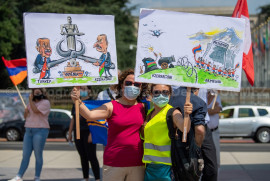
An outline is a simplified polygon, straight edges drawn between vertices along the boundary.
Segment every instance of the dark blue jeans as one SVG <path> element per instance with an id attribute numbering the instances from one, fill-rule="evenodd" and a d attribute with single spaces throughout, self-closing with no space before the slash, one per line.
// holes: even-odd
<path id="1" fill-rule="evenodd" d="M 26 128 L 26 131 L 24 136 L 23 145 L 23 159 L 22 159 L 19 171 L 17 175 L 21 177 L 22 178 L 25 172 L 28 167 L 31 155 L 33 150 L 34 150 L 35 158 L 36 158 L 35 169 L 35 175 L 36 177 L 40 177 L 41 172 L 43 163 L 43 151 L 47 137 L 48 137 L 49 129 L 47 128 Z"/>

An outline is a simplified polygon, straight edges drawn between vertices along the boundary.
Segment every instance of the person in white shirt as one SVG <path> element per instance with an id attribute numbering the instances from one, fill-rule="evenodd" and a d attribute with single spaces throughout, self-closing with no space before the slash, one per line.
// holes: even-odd
<path id="1" fill-rule="evenodd" d="M 211 123 L 211 119 L 209 115 L 209 111 L 208 111 L 205 117 L 206 130 L 205 137 L 205 138 L 202 145 L 203 158 L 205 163 L 205 167 L 203 175 L 201 179 L 202 181 L 206 181 L 210 180 L 213 181 L 217 181 L 218 179 L 218 167 L 217 163 L 216 150 L 211 128 L 209 128 L 209 126 Z M 198 97 L 200 97 L 208 106 L 208 96 L 207 98 L 208 93 L 207 89 L 201 88 L 199 90 Z"/>
<path id="2" fill-rule="evenodd" d="M 115 91 L 112 90 L 112 86 L 110 86 L 110 87 L 102 91 L 98 94 L 97 100 L 115 100 L 116 96 L 116 95 Z"/>
<path id="3" fill-rule="evenodd" d="M 95 100 L 115 100 L 117 95 L 116 91 L 114 89 L 114 85 L 111 85 L 110 87 L 104 90 L 99 93 L 97 99 Z M 121 73 L 121 72 L 118 68 L 118 77 Z"/>
<path id="4" fill-rule="evenodd" d="M 214 108 L 213 110 L 212 107 L 214 102 L 215 92 L 211 91 L 208 91 L 208 113 L 210 117 L 210 122 L 208 123 L 208 127 L 209 127 L 212 133 L 212 135 L 216 150 L 217 161 L 218 167 L 218 171 L 220 167 L 220 136 L 218 127 L 219 125 L 219 112 L 221 112 L 222 108 L 221 100 L 219 95 L 217 95 L 217 97 Z"/>

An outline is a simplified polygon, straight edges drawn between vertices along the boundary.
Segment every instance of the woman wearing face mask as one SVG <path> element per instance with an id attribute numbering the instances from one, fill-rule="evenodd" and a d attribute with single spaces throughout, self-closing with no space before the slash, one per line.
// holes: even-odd
<path id="1" fill-rule="evenodd" d="M 153 84 L 151 87 L 151 95 L 154 106 L 153 110 L 149 111 L 144 124 L 144 152 L 143 161 L 146 165 L 145 175 L 144 180 L 147 181 L 161 180 L 164 181 L 171 181 L 171 156 L 170 152 L 171 146 L 171 141 L 168 135 L 169 130 L 167 126 L 166 117 L 167 113 L 172 106 L 168 104 L 172 91 L 171 86 L 167 85 L 157 84 Z M 177 108 L 173 113 L 173 121 L 174 125 L 183 132 L 183 117 L 181 113 Z M 184 109 L 186 113 L 190 114 L 192 111 L 192 104 L 186 103 Z"/>
<path id="2" fill-rule="evenodd" d="M 28 166 L 32 152 L 33 150 L 35 154 L 36 163 L 35 168 L 35 176 L 34 181 L 40 181 L 40 175 L 42 170 L 43 160 L 43 151 L 45 144 L 49 131 L 49 127 L 48 118 L 50 111 L 50 103 L 46 95 L 46 90 L 37 88 L 32 90 L 32 92 L 29 97 L 29 103 L 25 109 L 24 118 L 26 119 L 25 124 L 25 132 L 23 142 L 23 156 L 20 167 L 19 171 L 17 174 L 17 176 L 8 181 L 21 181 L 24 174 L 28 167 Z"/>
<path id="3" fill-rule="evenodd" d="M 76 139 L 76 136 L 75 139 L 75 144 L 78 152 L 80 156 L 81 163 L 83 176 L 84 180 L 87 181 L 89 180 L 89 160 L 94 174 L 95 180 L 100 180 L 100 169 L 98 160 L 96 154 L 96 144 L 92 144 L 91 133 L 90 133 L 86 119 L 80 115 L 80 139 Z M 74 135 L 76 135 L 76 124 L 74 124 L 75 117 L 76 117 L 75 111 L 75 107 L 73 104 L 72 111 L 72 116 L 73 116 L 70 123 L 69 132 L 69 136 L 68 141 L 72 142 L 72 131 L 74 131 Z M 80 94 L 81 100 L 90 100 L 89 94 L 91 93 L 91 87 L 89 86 L 81 86 L 80 89 Z"/>
<path id="4" fill-rule="evenodd" d="M 106 119 L 108 122 L 108 138 L 107 145 L 105 148 L 103 158 L 104 163 L 103 170 L 103 181 L 142 181 L 144 177 L 144 167 L 142 162 L 143 150 L 143 143 L 140 138 L 139 131 L 142 124 L 143 124 L 145 115 L 144 110 L 144 105 L 140 101 L 143 94 L 142 90 L 147 90 L 147 84 L 143 84 L 134 81 L 134 71 L 130 69 L 123 72 L 119 77 L 119 84 L 116 86 L 118 93 L 117 99 L 105 104 L 100 107 L 90 111 L 79 99 L 79 102 L 80 114 L 87 119 L 92 120 Z M 79 89 L 74 88 L 71 95 L 73 101 L 78 100 L 79 98 Z"/>

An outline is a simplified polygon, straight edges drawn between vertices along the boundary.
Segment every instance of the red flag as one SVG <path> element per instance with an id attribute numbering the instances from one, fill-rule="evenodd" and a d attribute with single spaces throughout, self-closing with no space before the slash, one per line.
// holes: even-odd
<path id="1" fill-rule="evenodd" d="M 245 71 L 247 79 L 252 86 L 254 85 L 254 69 L 253 56 L 251 39 L 250 26 L 249 15 L 247 1 L 245 0 L 238 0 L 238 1 L 234 10 L 232 17 L 243 18 L 246 20 L 245 25 L 245 36 L 244 49 L 243 58 L 242 69 Z"/>
<path id="2" fill-rule="evenodd" d="M 27 76 L 27 67 L 26 58 L 17 59 L 11 60 L 6 60 L 3 56 L 2 59 L 6 67 L 9 74 L 11 80 L 15 86 L 16 86 L 22 82 Z"/>

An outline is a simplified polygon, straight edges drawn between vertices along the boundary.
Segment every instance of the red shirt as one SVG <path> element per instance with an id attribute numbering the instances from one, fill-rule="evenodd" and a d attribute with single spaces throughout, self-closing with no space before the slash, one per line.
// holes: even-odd
<path id="1" fill-rule="evenodd" d="M 108 142 L 105 148 L 104 153 L 104 165 L 116 167 L 124 167 L 139 166 L 143 165 L 142 161 L 143 153 L 143 143 L 140 137 L 139 131 L 144 120 L 144 114 L 145 116 L 143 104 L 139 103 L 135 105 L 131 106 L 127 105 L 123 105 L 116 101 L 112 101 L 113 107 L 113 111 L 111 117 L 107 119 L 108 123 Z"/>

